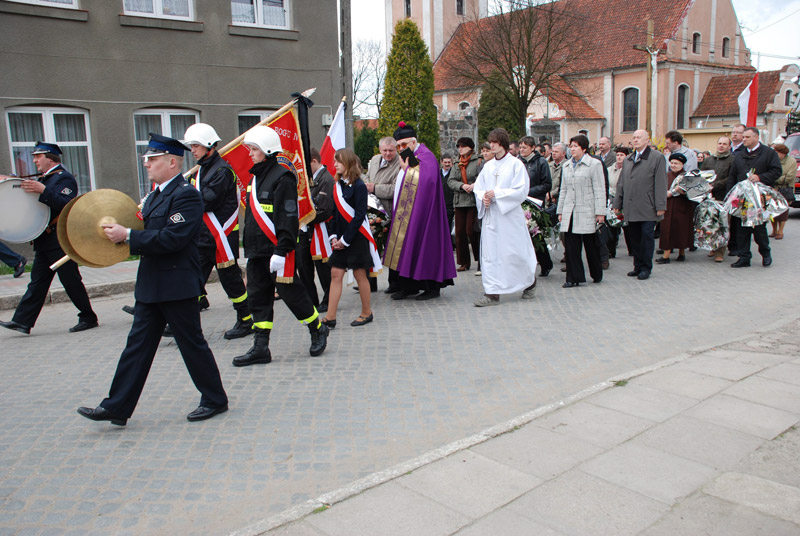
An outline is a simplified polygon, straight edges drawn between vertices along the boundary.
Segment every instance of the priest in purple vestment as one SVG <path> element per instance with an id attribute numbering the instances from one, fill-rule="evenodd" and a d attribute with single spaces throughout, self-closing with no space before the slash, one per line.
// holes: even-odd
<path id="1" fill-rule="evenodd" d="M 399 274 L 399 290 L 392 295 L 392 299 L 400 300 L 413 296 L 419 301 L 439 297 L 441 288 L 453 284 L 456 271 L 443 192 L 439 178 L 439 164 L 434 154 L 426 147 L 417 141 L 414 128 L 401 121 L 393 136 L 397 142 L 398 154 L 410 148 L 419 164 L 412 166 L 401 154 L 401 167 L 395 186 L 394 207 L 390 233 L 384 252 L 384 264 Z"/>

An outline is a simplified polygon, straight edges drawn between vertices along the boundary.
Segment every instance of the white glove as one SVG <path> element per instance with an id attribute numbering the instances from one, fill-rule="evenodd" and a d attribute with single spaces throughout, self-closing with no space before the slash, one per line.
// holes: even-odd
<path id="1" fill-rule="evenodd" d="M 280 273 L 284 270 L 285 264 L 285 257 L 274 254 L 270 260 L 270 272 L 275 272 Z"/>

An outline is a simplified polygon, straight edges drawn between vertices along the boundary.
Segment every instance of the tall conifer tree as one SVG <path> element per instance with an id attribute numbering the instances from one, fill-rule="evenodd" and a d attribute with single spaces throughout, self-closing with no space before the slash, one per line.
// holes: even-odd
<path id="1" fill-rule="evenodd" d="M 405 19 L 396 24 L 390 52 L 387 61 L 384 95 L 380 115 L 379 137 L 391 136 L 401 120 L 415 128 L 418 141 L 425 144 L 438 158 L 440 152 L 437 113 L 433 101 L 434 83 L 432 67 L 428 49 L 422 38 L 417 25 L 411 20 Z"/>

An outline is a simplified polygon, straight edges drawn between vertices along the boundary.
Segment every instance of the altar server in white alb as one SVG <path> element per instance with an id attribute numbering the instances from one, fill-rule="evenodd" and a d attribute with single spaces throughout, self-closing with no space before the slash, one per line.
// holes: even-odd
<path id="1" fill-rule="evenodd" d="M 482 221 L 481 243 L 480 247 L 482 278 L 485 295 L 474 303 L 479 307 L 497 305 L 501 294 L 509 294 L 523 290 L 522 299 L 532 299 L 535 295 L 535 281 L 536 257 L 521 204 L 526 198 L 529 188 L 529 176 L 523 163 L 509 153 L 510 140 L 507 132 L 501 127 L 489 133 L 488 140 L 495 159 L 486 162 L 474 185 L 478 214 Z"/>

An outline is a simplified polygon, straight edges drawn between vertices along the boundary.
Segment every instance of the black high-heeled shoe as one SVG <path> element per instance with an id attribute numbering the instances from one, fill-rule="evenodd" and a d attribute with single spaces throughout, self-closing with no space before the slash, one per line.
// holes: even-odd
<path id="1" fill-rule="evenodd" d="M 323 319 L 322 318 L 321 323 L 328 327 L 330 329 L 335 329 L 337 323 L 336 319 L 329 320 L 327 319 Z"/>

